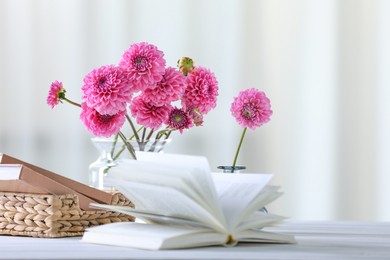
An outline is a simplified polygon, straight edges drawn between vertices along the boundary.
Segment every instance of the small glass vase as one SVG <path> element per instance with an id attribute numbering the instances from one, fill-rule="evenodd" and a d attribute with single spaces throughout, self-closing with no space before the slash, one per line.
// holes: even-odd
<path id="1" fill-rule="evenodd" d="M 216 168 L 224 170 L 223 171 L 223 173 L 240 173 L 241 171 L 246 169 L 246 167 L 244 166 L 219 166 Z"/>
<path id="2" fill-rule="evenodd" d="M 95 161 L 89 165 L 89 185 L 95 188 L 102 190 L 113 190 L 113 188 L 106 184 L 104 180 L 109 172 L 110 168 L 117 166 L 123 159 L 135 159 L 127 149 L 124 145 L 123 141 L 119 139 L 118 140 L 107 138 L 91 138 L 91 141 L 95 147 L 99 152 L 99 156 L 96 161 Z M 128 140 L 127 142 L 131 144 L 135 151 L 150 152 L 158 153 L 163 152 L 165 147 L 170 141 L 170 139 L 159 139 L 157 140 L 151 140 L 140 142 L 135 141 L 137 140 Z"/>

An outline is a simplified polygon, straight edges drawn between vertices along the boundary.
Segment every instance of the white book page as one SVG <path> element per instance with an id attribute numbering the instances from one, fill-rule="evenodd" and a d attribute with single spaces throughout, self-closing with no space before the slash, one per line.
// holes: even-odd
<path id="1" fill-rule="evenodd" d="M 101 209 L 109 211 L 113 211 L 133 216 L 144 221 L 145 223 L 152 224 L 158 223 L 159 224 L 165 224 L 185 226 L 194 227 L 212 230 L 214 229 L 214 226 L 209 224 L 201 223 L 198 221 L 189 219 L 185 217 L 168 215 L 170 213 L 159 213 L 145 209 L 138 209 L 132 208 L 128 206 L 122 206 L 103 204 L 91 203 L 91 207 L 94 208 Z"/>
<path id="2" fill-rule="evenodd" d="M 173 188 L 141 183 L 130 182 L 122 180 L 111 179 L 107 178 L 108 182 L 112 184 L 129 199 L 135 204 L 137 208 L 145 209 L 170 216 L 177 216 L 197 221 L 205 224 L 209 226 L 213 226 L 215 230 L 225 232 L 226 228 L 223 221 L 222 221 L 185 194 Z"/>
<path id="3" fill-rule="evenodd" d="M 225 222 L 221 207 L 220 206 L 217 197 L 213 181 L 210 175 L 208 163 L 206 157 L 169 154 L 147 155 L 141 153 L 142 155 L 139 161 L 131 160 L 124 160 L 119 166 L 110 169 L 110 177 L 125 180 L 152 184 L 164 186 L 169 186 L 179 190 L 195 200 L 201 205 L 220 219 L 221 222 Z M 148 157 L 147 161 L 144 157 Z"/>
<path id="4" fill-rule="evenodd" d="M 245 230 L 235 235 L 235 237 L 238 241 L 245 242 L 255 242 L 260 243 L 258 242 L 269 243 L 296 243 L 294 236 L 287 234 L 278 233 L 274 232 L 267 232 L 259 230 Z"/>
<path id="5" fill-rule="evenodd" d="M 236 227 L 234 232 L 241 232 L 250 229 L 255 229 L 272 226 L 273 225 L 285 219 L 285 217 L 269 213 L 265 213 L 260 211 L 256 211 L 253 213 L 247 218 L 243 221 L 241 221 L 239 225 Z"/>
<path id="6" fill-rule="evenodd" d="M 250 216 L 255 212 L 271 202 L 275 200 L 280 197 L 283 193 L 279 192 L 278 191 L 279 187 L 277 186 L 270 186 L 268 185 L 256 196 L 242 212 L 240 212 L 239 217 L 240 221 L 243 221 Z"/>
<path id="7" fill-rule="evenodd" d="M 241 214 L 259 194 L 272 177 L 272 174 L 253 174 L 249 173 L 241 174 L 235 174 L 213 173 L 212 176 L 215 183 L 217 193 L 223 212 L 226 217 L 227 226 L 232 232 L 241 220 L 240 218 Z"/>
<path id="8" fill-rule="evenodd" d="M 123 161 L 121 164 L 114 168 L 110 169 L 110 178 L 127 181 L 151 184 L 169 187 L 176 189 L 184 193 L 195 200 L 199 203 L 206 207 L 209 207 L 209 204 L 205 202 L 203 198 L 198 195 L 199 192 L 192 186 L 188 184 L 188 179 L 192 178 L 191 174 L 188 170 L 180 169 L 169 167 L 161 167 L 161 165 L 150 164 L 143 162 L 139 162 L 132 160 L 127 161 Z M 180 178 L 176 177 L 180 175 Z"/>
<path id="9" fill-rule="evenodd" d="M 9 164 L 1 164 L 0 167 L 0 179 L 3 180 L 18 180 L 19 178 L 22 166 L 17 164 L 13 165 Z"/>
<path id="10" fill-rule="evenodd" d="M 129 222 L 119 222 L 93 227 L 87 229 L 81 241 L 83 242 L 104 244 L 131 247 L 154 250 L 161 249 L 186 248 L 191 247 L 220 244 L 224 241 L 226 235 L 221 234 L 202 229 L 186 227 L 182 227 L 167 225 L 152 225 Z"/>
<path id="11" fill-rule="evenodd" d="M 199 156 L 179 154 L 172 154 L 156 153 L 144 152 L 140 152 L 136 152 L 137 157 L 137 161 L 142 161 L 156 163 L 162 163 L 170 165 L 181 165 L 188 166 L 195 165 L 195 166 L 204 170 L 210 172 L 210 167 L 207 158 L 203 156 Z"/>

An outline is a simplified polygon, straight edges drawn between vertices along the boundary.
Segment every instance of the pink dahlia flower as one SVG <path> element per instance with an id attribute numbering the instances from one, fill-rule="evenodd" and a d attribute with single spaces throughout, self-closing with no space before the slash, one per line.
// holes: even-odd
<path id="1" fill-rule="evenodd" d="M 132 115 L 135 119 L 137 123 L 147 128 L 158 129 L 164 122 L 167 118 L 170 110 L 170 105 L 157 106 L 147 102 L 143 98 L 143 94 L 133 99 L 132 104 L 131 102 L 130 108 Z"/>
<path id="2" fill-rule="evenodd" d="M 63 87 L 63 83 L 58 81 L 56 81 L 52 83 L 48 94 L 47 100 L 47 104 L 53 108 L 60 102 L 61 102 L 61 99 L 65 97 L 65 93 L 66 91 Z"/>
<path id="3" fill-rule="evenodd" d="M 170 129 L 175 130 L 179 130 L 180 133 L 183 133 L 183 130 L 191 128 L 193 125 L 193 121 L 192 119 L 187 112 L 182 109 L 180 109 L 175 107 L 173 108 L 172 108 L 169 114 L 169 116 L 166 122 L 167 125 Z"/>
<path id="4" fill-rule="evenodd" d="M 171 67 L 170 67 L 165 70 L 165 73 L 161 81 L 157 83 L 155 87 L 148 88 L 143 91 L 144 100 L 153 104 L 158 105 L 168 104 L 172 102 L 180 99 L 184 91 L 185 85 L 185 76 L 180 72 Z"/>
<path id="5" fill-rule="evenodd" d="M 127 102 L 131 101 L 134 90 L 130 87 L 125 73 L 120 68 L 113 65 L 107 65 L 93 70 L 84 77 L 82 89 L 83 93 L 83 100 L 88 106 L 97 110 L 100 114 L 109 115 L 114 115 L 121 111 L 126 110 Z"/>
<path id="6" fill-rule="evenodd" d="M 100 136 L 109 137 L 113 135 L 118 133 L 125 122 L 125 118 L 126 110 L 120 111 L 113 115 L 104 114 L 100 114 L 96 109 L 88 107 L 84 101 L 81 106 L 82 112 L 81 110 L 80 118 L 88 130 L 96 136 Z"/>
<path id="7" fill-rule="evenodd" d="M 166 61 L 163 57 L 164 56 L 163 52 L 157 49 L 157 47 L 148 43 L 142 42 L 135 44 L 131 45 L 129 49 L 123 54 L 119 64 L 127 73 L 128 78 L 131 85 L 137 90 L 143 90 L 148 87 L 154 85 L 161 80 L 164 74 Z"/>
<path id="8" fill-rule="evenodd" d="M 253 130 L 256 128 L 261 126 L 269 121 L 272 114 L 272 112 L 269 98 L 265 94 L 265 93 L 256 89 L 252 88 L 240 92 L 237 97 L 235 97 L 230 109 L 232 114 L 236 119 L 237 122 L 243 127 L 248 127 Z"/>
<path id="9" fill-rule="evenodd" d="M 218 83 L 216 78 L 213 72 L 208 69 L 201 67 L 196 67 L 193 71 L 188 74 L 186 78 L 187 87 L 182 98 L 182 103 L 184 107 L 193 106 L 199 109 L 202 114 L 206 114 L 212 109 L 216 107 L 216 102 L 218 94 Z"/>

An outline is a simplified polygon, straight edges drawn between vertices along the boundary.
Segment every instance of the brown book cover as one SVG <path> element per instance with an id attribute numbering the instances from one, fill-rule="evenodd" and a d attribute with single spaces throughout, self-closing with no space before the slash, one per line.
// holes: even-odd
<path id="1" fill-rule="evenodd" d="M 111 204 L 113 195 L 109 193 L 91 187 L 84 184 L 63 176 L 42 168 L 10 156 L 2 153 L 0 153 L 0 164 L 21 164 L 44 176 L 57 182 L 79 193 L 84 195 L 97 202 L 105 204 Z"/>
<path id="2" fill-rule="evenodd" d="M 0 191 L 5 192 L 17 192 L 30 194 L 49 194 L 47 190 L 45 188 L 44 190 L 40 188 L 30 184 L 22 180 L 11 180 L 3 181 L 5 180 L 0 180 Z"/>
<path id="3" fill-rule="evenodd" d="M 24 165 L 20 164 L 0 164 L 0 191 L 11 192 L 33 193 L 50 194 L 56 195 L 69 194 L 76 194 L 79 199 L 80 208 L 87 210 L 93 209 L 89 207 L 90 203 L 95 203 L 97 202 L 88 197 L 84 195 L 79 193 L 68 187 L 31 169 Z"/>

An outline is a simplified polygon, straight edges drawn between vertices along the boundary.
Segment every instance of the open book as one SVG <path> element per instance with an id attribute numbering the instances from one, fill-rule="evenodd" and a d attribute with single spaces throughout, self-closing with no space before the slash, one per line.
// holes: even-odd
<path id="1" fill-rule="evenodd" d="M 266 185 L 273 175 L 267 174 L 235 174 L 211 173 L 206 158 L 194 156 L 163 154 L 151 155 L 146 153 L 138 156 L 139 161 L 129 160 L 110 170 L 109 182 L 126 196 L 135 204 L 135 208 L 98 204 L 92 204 L 93 207 L 132 215 L 143 221 L 142 223 L 115 223 L 89 228 L 82 238 L 83 242 L 123 246 L 154 250 L 197 247 L 201 246 L 222 245 L 232 246 L 240 242 L 277 243 L 295 243 L 295 238 L 290 235 L 261 231 L 263 227 L 273 225 L 285 218 L 258 210 L 281 195 L 277 187 Z"/>

